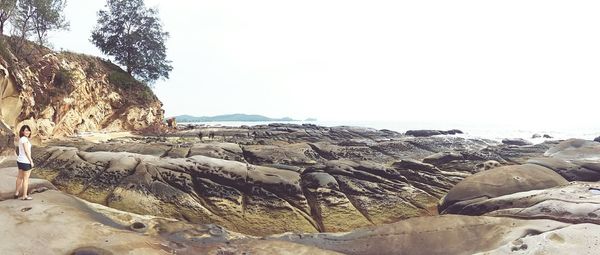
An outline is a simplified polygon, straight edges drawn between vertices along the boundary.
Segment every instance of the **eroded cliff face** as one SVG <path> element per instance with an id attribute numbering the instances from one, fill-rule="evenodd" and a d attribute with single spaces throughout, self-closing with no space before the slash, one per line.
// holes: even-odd
<path id="1" fill-rule="evenodd" d="M 163 115 L 162 104 L 148 87 L 136 81 L 119 67 L 100 58 L 67 52 L 55 52 L 30 44 L 17 48 L 11 42 L 10 38 L 0 38 L 0 74 L 0 149 L 7 153 L 12 142 L 11 133 L 15 134 L 21 125 L 28 124 L 33 130 L 33 141 L 38 142 L 51 138 L 71 135 L 78 132 L 93 131 L 142 130 L 162 123 Z"/>

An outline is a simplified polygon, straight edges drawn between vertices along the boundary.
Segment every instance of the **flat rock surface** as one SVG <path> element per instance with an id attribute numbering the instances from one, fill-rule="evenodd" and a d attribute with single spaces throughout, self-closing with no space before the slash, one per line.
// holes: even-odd
<path id="1" fill-rule="evenodd" d="M 476 254 L 484 255 L 503 254 L 517 254 L 522 255 L 545 254 L 598 254 L 598 249 L 600 249 L 600 235 L 595 234 L 600 232 L 600 226 L 593 224 L 579 224 L 539 234 L 521 237 L 496 249 Z"/>
<path id="2" fill-rule="evenodd" d="M 478 208 L 477 211 L 488 211 L 485 215 L 496 216 L 516 217 L 526 219 L 551 219 L 564 222 L 575 223 L 589 223 L 600 224 L 600 183 L 595 182 L 591 183 L 572 183 L 568 185 L 549 189 L 515 193 L 475 203 L 468 206 Z"/>
<path id="3" fill-rule="evenodd" d="M 143 236 L 137 233 L 123 230 L 111 225 L 109 221 L 85 208 L 82 202 L 56 191 L 47 191 L 42 193 L 32 195 L 34 200 L 29 201 L 13 200 L 7 200 L 0 202 L 0 219 L 2 219 L 3 233 L 0 244 L 0 248 L 4 254 L 68 254 L 79 248 L 91 247 L 115 254 L 129 253 L 134 254 L 168 254 L 161 247 L 161 242 L 154 238 Z"/>
<path id="4" fill-rule="evenodd" d="M 495 249 L 529 235 L 537 235 L 570 226 L 569 224 L 548 220 L 521 220 L 515 219 L 479 216 L 444 215 L 446 216 L 419 217 L 374 227 L 358 229 L 347 233 L 296 234 L 283 234 L 266 238 L 300 243 L 348 254 L 366 255 L 371 254 L 414 254 L 418 255 L 453 254 L 471 254 Z M 595 237 L 585 239 L 587 240 L 596 239 Z"/>
<path id="5" fill-rule="evenodd" d="M 15 167 L 10 167 L 4 168 L 0 167 L 0 201 L 10 199 L 14 199 L 16 180 L 18 170 L 16 166 L 16 161 L 9 160 L 10 163 L 14 162 Z M 28 193 L 33 193 L 40 192 L 51 189 L 57 189 L 54 185 L 48 181 L 43 179 L 38 179 L 32 178 L 29 182 Z"/>
<path id="6" fill-rule="evenodd" d="M 592 141 L 588 141 L 580 139 L 569 139 L 559 143 L 545 152 L 543 157 L 537 157 L 529 159 L 527 162 L 533 164 L 537 164 L 551 169 L 570 181 L 600 181 L 600 143 Z"/>

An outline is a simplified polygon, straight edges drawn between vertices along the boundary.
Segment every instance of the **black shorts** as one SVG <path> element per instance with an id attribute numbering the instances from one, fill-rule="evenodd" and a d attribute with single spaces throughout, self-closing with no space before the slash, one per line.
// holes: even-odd
<path id="1" fill-rule="evenodd" d="M 32 169 L 32 168 L 31 164 L 27 163 L 25 163 L 17 162 L 18 169 L 25 171 L 28 171 Z"/>

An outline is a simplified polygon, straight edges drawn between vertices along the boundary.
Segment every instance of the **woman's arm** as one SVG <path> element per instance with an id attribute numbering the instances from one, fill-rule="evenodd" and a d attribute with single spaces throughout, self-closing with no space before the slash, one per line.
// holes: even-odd
<path id="1" fill-rule="evenodd" d="M 30 150 L 31 146 L 28 146 L 29 141 L 27 141 L 27 142 L 23 144 L 23 146 L 26 156 L 29 160 L 30 164 L 31 162 L 31 167 L 34 167 L 34 163 L 31 156 L 31 152 Z"/>

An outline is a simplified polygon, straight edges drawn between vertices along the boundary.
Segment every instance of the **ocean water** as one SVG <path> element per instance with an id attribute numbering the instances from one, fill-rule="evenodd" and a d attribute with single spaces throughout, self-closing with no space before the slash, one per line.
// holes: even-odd
<path id="1" fill-rule="evenodd" d="M 511 124 L 495 123 L 469 122 L 461 122 L 457 121 L 451 122 L 403 121 L 294 121 L 284 122 L 280 121 L 268 122 L 257 121 L 259 122 L 196 122 L 188 124 L 197 124 L 209 126 L 231 126 L 235 127 L 244 125 L 248 126 L 263 125 L 274 123 L 305 124 L 305 123 L 331 127 L 336 126 L 350 126 L 365 127 L 377 129 L 387 129 L 402 133 L 408 130 L 417 130 L 422 129 L 443 130 L 458 129 L 466 133 L 458 136 L 464 137 L 482 138 L 500 141 L 505 138 L 521 138 L 534 143 L 540 143 L 546 140 L 551 140 L 577 138 L 592 140 L 596 137 L 600 136 L 600 125 L 588 124 L 559 125 L 537 124 L 523 124 L 515 123 Z M 552 139 L 538 138 L 531 138 L 535 134 L 543 135 L 546 134 L 552 136 Z M 184 125 L 189 123 L 178 123 Z"/>

